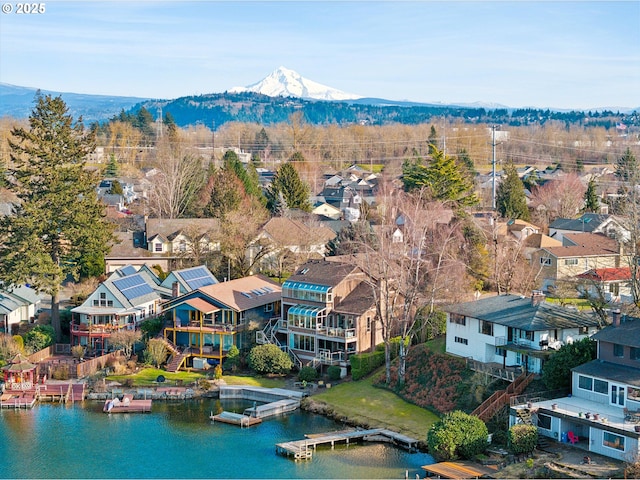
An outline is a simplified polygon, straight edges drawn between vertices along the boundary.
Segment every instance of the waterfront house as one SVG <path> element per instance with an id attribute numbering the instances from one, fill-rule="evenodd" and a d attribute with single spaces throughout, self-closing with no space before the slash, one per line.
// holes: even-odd
<path id="1" fill-rule="evenodd" d="M 474 301 L 446 306 L 444 310 L 447 318 L 446 341 L 446 349 L 448 353 L 500 368 L 516 367 L 530 373 L 541 373 L 544 361 L 563 345 L 589 336 L 598 331 L 598 320 L 593 316 L 546 302 L 543 293 L 536 291 L 529 297 L 514 295 L 502 295 L 482 298 Z"/>
<path id="2" fill-rule="evenodd" d="M 141 322 L 148 318 L 153 317 L 159 313 L 162 294 L 170 294 L 170 290 L 161 287 L 159 280 L 150 269 L 144 267 L 137 271 L 131 266 L 126 266 L 114 272 L 92 292 L 86 300 L 79 306 L 72 309 L 71 334 L 71 344 L 84 346 L 90 350 L 99 351 L 103 353 L 109 350 L 108 339 L 115 332 L 126 329 L 133 330 L 137 328 Z"/>
<path id="3" fill-rule="evenodd" d="M 171 316 L 170 325 L 164 329 L 164 336 L 174 351 L 169 363 L 174 370 L 187 366 L 204 367 L 203 359 L 221 363 L 232 344 L 241 349 L 249 348 L 255 335 L 255 330 L 263 328 L 268 319 L 280 316 L 281 288 L 279 284 L 261 275 L 253 275 L 233 280 L 207 285 L 170 300 L 163 305 L 163 311 Z"/>
<path id="4" fill-rule="evenodd" d="M 21 285 L 13 288 L 0 289 L 0 333 L 12 334 L 16 333 L 21 322 L 32 322 L 34 321 L 41 302 L 41 298 L 36 291 L 25 285 Z"/>
<path id="5" fill-rule="evenodd" d="M 278 323 L 272 325 L 272 329 L 265 331 L 265 337 L 286 347 L 301 365 L 338 365 L 346 372 L 350 355 L 373 350 L 376 344 L 382 342 L 381 326 L 376 320 L 376 304 L 367 275 L 358 267 L 349 263 L 324 259 L 309 261 L 300 266 L 296 271 L 282 286 L 282 318 Z"/>
<path id="6" fill-rule="evenodd" d="M 639 457 L 640 449 L 640 318 L 627 318 L 625 322 L 616 310 L 611 325 L 592 336 L 597 342 L 597 359 L 574 368 L 572 372 L 572 382 L 571 395 L 560 398 L 517 403 L 510 408 L 510 425 L 528 421 L 536 425 L 540 434 L 561 441 L 569 442 L 583 449 L 620 460 L 630 461 Z"/>

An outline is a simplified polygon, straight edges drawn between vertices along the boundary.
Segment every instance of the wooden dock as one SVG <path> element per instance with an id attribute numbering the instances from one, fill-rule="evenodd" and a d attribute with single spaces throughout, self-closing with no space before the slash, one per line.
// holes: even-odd
<path id="1" fill-rule="evenodd" d="M 258 424 L 262 422 L 262 418 L 253 417 L 237 413 L 224 411 L 219 414 L 210 416 L 210 419 L 215 422 L 220 422 L 230 424 L 238 425 L 242 427 L 249 427 Z"/>
<path id="2" fill-rule="evenodd" d="M 285 400 L 279 400 L 262 405 L 248 408 L 244 410 L 244 415 L 262 419 L 265 418 L 294 411 L 300 407 L 300 400 L 287 399 Z"/>
<path id="3" fill-rule="evenodd" d="M 338 443 L 343 443 L 348 445 L 352 442 L 371 441 L 375 441 L 388 442 L 408 449 L 412 451 L 417 448 L 418 441 L 411 438 L 386 429 L 379 428 L 375 429 L 338 431 L 323 434 L 307 435 L 305 439 L 296 441 L 286 442 L 276 444 L 276 453 L 282 454 L 288 456 L 293 456 L 295 460 L 304 459 L 310 459 L 315 449 L 321 445 L 330 445 L 332 449 Z"/>
<path id="4" fill-rule="evenodd" d="M 28 394 L 24 393 L 20 394 L 16 393 L 5 393 L 0 396 L 0 408 L 12 408 L 16 409 L 25 408 L 33 408 L 37 400 L 35 396 Z"/>
<path id="5" fill-rule="evenodd" d="M 132 395 L 124 395 L 122 401 L 118 398 L 106 400 L 103 408 L 103 412 L 108 413 L 143 413 L 150 412 L 152 407 L 152 400 L 134 400 Z"/>

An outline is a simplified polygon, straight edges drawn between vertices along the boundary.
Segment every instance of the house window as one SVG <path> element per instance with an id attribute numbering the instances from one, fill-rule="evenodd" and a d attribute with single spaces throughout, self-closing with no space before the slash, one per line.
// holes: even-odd
<path id="1" fill-rule="evenodd" d="M 547 430 L 551 430 L 551 416 L 544 414 L 538 414 L 538 418 L 537 425 L 540 428 Z"/>
<path id="2" fill-rule="evenodd" d="M 620 287 L 619 283 L 611 283 L 609 286 L 609 291 L 611 294 L 616 296 L 619 295 L 619 287 Z"/>
<path id="3" fill-rule="evenodd" d="M 500 347 L 496 347 L 495 351 L 495 355 L 498 356 L 505 357 L 507 356 L 507 352 L 506 349 Z"/>
<path id="4" fill-rule="evenodd" d="M 369 317 L 367 317 L 366 322 L 366 331 L 369 332 L 371 331 L 371 318 Z"/>
<path id="5" fill-rule="evenodd" d="M 466 325 L 466 317 L 463 315 L 458 314 L 454 313 L 450 313 L 450 323 L 453 323 L 461 325 Z"/>
<path id="6" fill-rule="evenodd" d="M 608 432 L 604 431 L 603 434 L 603 446 L 609 447 L 617 450 L 624 451 L 625 449 L 624 445 L 625 437 Z"/>
<path id="7" fill-rule="evenodd" d="M 479 332 L 486 335 L 493 336 L 493 325 L 495 325 L 491 322 L 481 320 L 479 326 Z"/>
<path id="8" fill-rule="evenodd" d="M 593 389 L 593 378 L 580 375 L 579 374 L 578 382 L 578 386 L 580 389 L 592 391 Z"/>
<path id="9" fill-rule="evenodd" d="M 295 334 L 293 336 L 293 348 L 299 350 L 311 352 L 315 351 L 314 344 L 314 336 Z"/>
<path id="10" fill-rule="evenodd" d="M 179 251 L 181 252 L 185 252 L 187 248 L 186 249 L 187 245 L 185 240 L 181 240 L 179 243 Z"/>
<path id="11" fill-rule="evenodd" d="M 568 266 L 578 265 L 579 261 L 577 258 L 571 258 L 569 259 L 565 259 L 565 265 Z"/>
<path id="12" fill-rule="evenodd" d="M 540 257 L 540 264 L 544 266 L 550 266 L 552 265 L 552 261 L 551 258 Z"/>
<path id="13" fill-rule="evenodd" d="M 620 344 L 613 344 L 613 355 L 620 358 L 624 357 L 624 346 Z"/>
<path id="14" fill-rule="evenodd" d="M 272 312 L 273 310 L 273 304 L 271 303 L 264 305 L 264 312 Z"/>
<path id="15" fill-rule="evenodd" d="M 468 339 L 456 336 L 454 339 L 455 342 L 458 343 L 465 345 L 468 345 Z"/>
<path id="16" fill-rule="evenodd" d="M 154 243 L 154 251 L 157 252 L 161 252 L 163 251 L 163 247 L 162 243 Z"/>
<path id="17" fill-rule="evenodd" d="M 640 360 L 640 348 L 638 347 L 631 347 L 630 350 L 630 358 L 633 360 Z"/>
<path id="18" fill-rule="evenodd" d="M 594 392 L 602 394 L 608 394 L 609 388 L 608 382 L 606 381 L 601 380 L 597 379 L 594 379 L 593 390 Z"/>

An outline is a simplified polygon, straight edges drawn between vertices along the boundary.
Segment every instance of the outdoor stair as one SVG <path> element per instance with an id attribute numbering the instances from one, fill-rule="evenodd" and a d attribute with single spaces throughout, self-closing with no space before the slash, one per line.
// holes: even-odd
<path id="1" fill-rule="evenodd" d="M 173 373 L 177 372 L 182 365 L 185 359 L 188 355 L 188 353 L 179 353 L 179 352 L 172 355 L 169 362 L 166 367 L 166 372 L 173 372 Z"/>
<path id="2" fill-rule="evenodd" d="M 499 410 L 510 403 L 511 397 L 520 395 L 533 380 L 535 376 L 531 374 L 524 373 L 518 377 L 504 390 L 497 391 L 493 394 L 472 412 L 472 415 L 478 416 L 481 419 L 486 422 L 490 420 Z"/>

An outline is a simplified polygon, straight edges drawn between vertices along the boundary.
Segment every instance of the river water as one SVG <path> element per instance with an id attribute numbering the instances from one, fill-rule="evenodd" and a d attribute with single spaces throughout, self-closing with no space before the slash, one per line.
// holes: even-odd
<path id="1" fill-rule="evenodd" d="M 101 402 L 86 401 L 81 405 L 40 404 L 30 410 L 1 409 L 0 414 L 0 478 L 238 478 L 363 479 L 388 478 L 398 479 L 424 477 L 424 471 L 420 467 L 434 462 L 428 454 L 407 452 L 386 444 L 377 443 L 319 448 L 310 460 L 297 461 L 275 453 L 275 443 L 304 439 L 304 434 L 340 430 L 342 426 L 325 417 L 301 411 L 263 420 L 261 424 L 248 428 L 211 422 L 208 415 L 223 410 L 242 412 L 249 405 L 242 402 L 202 399 L 183 402 L 154 402 L 152 412 L 144 414 L 103 414 Z"/>

